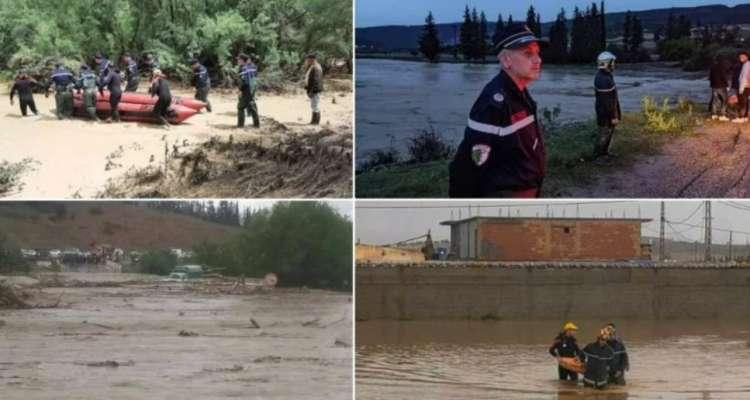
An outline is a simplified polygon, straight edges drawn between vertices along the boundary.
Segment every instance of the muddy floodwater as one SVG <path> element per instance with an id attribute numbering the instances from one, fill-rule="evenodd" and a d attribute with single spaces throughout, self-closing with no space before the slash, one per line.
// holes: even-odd
<path id="1" fill-rule="evenodd" d="M 443 399 L 626 400 L 647 399 L 684 400 L 750 399 L 750 321 L 712 321 L 617 321 L 619 331 L 628 349 L 631 368 L 626 375 L 628 385 L 598 390 L 558 381 L 556 364 L 547 351 L 559 327 L 557 322 L 471 322 L 357 321 L 356 382 L 357 398 L 365 400 L 388 399 Z M 609 321 L 576 321 L 580 329 L 578 339 L 581 347 L 592 341 L 598 327 Z"/>
<path id="2" fill-rule="evenodd" d="M 470 108 L 481 90 L 498 72 L 498 66 L 489 64 L 477 65 L 443 63 L 439 64 L 375 59 L 359 59 L 356 63 L 356 96 L 357 156 L 360 161 L 374 150 L 392 145 L 400 150 L 405 150 L 408 138 L 431 125 L 446 138 L 458 144 L 462 136 Z M 687 73 L 680 69 L 650 64 L 618 67 L 615 75 L 623 111 L 639 110 L 642 97 L 647 96 L 658 98 L 669 97 L 673 100 L 682 97 L 708 104 L 710 91 L 705 73 Z M 540 109 L 561 106 L 560 121 L 570 121 L 594 118 L 593 79 L 596 71 L 595 66 L 563 66 L 545 65 L 540 79 L 529 88 Z"/>
<path id="3" fill-rule="evenodd" d="M 220 399 L 229 398 L 258 399 L 351 399 L 352 341 L 350 295 L 317 290 L 277 289 L 269 293 L 239 295 L 213 294 L 187 289 L 183 284 L 150 282 L 109 287 L 45 287 L 41 289 L 47 299 L 61 298 L 60 308 L 0 311 L 0 399 Z M 254 327 L 251 318 L 260 326 Z"/>

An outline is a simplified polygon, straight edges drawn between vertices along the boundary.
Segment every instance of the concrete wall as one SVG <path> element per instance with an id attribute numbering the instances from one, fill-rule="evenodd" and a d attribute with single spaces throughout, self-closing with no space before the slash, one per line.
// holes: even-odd
<path id="1" fill-rule="evenodd" d="M 499 260 L 511 261 L 544 260 L 621 260 L 641 258 L 641 222 L 637 220 L 604 220 L 544 219 L 512 219 L 487 219 L 471 220 L 454 226 L 453 230 L 459 230 L 458 236 L 461 241 L 459 245 L 459 258 L 488 261 Z"/>
<path id="2" fill-rule="evenodd" d="M 524 320 L 529 319 L 552 319 L 557 320 L 591 318 L 677 319 L 750 318 L 750 268 L 704 268 L 588 267 L 545 268 L 538 266 L 515 267 L 465 263 L 424 263 L 419 266 L 405 265 L 358 265 L 356 273 L 356 313 L 359 320 L 380 319 L 421 320 L 430 319 L 465 319 L 490 318 Z"/>

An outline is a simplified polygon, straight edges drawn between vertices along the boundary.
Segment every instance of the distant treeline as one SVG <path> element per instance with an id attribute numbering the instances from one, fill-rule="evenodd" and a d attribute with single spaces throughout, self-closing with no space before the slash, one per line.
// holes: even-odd
<path id="1" fill-rule="evenodd" d="M 235 79 L 235 56 L 242 51 L 257 59 L 261 84 L 274 84 L 288 79 L 299 80 L 305 53 L 317 52 L 324 67 L 343 60 L 351 69 L 352 7 L 350 0 L 55 0 L 0 0 L 0 68 L 8 77 L 23 67 L 35 71 L 47 71 L 57 59 L 76 70 L 83 61 L 91 64 L 94 53 L 99 51 L 117 63 L 126 51 L 139 60 L 147 53 L 154 54 L 161 67 L 171 76 L 188 81 L 191 74 L 187 60 L 195 56 L 208 67 L 217 83 L 231 84 Z"/>
<path id="2" fill-rule="evenodd" d="M 549 41 L 549 46 L 543 50 L 544 63 L 593 63 L 600 52 L 607 50 L 616 54 L 621 62 L 636 62 L 651 61 L 651 55 L 643 46 L 645 41 L 643 23 L 638 16 L 628 11 L 625 16 L 622 28 L 622 39 L 608 42 L 605 4 L 603 0 L 600 4 L 593 3 L 583 11 L 576 6 L 573 11 L 572 22 L 568 21 L 565 9 L 561 10 L 547 32 L 542 32 L 541 17 L 531 5 L 528 10 L 525 23 L 538 37 L 546 37 Z M 742 47 L 743 43 L 737 26 L 693 24 L 685 15 L 670 14 L 664 24 L 653 32 L 653 39 L 657 46 L 656 52 L 663 61 L 684 61 L 688 69 L 698 69 L 707 66 L 711 59 L 718 54 L 730 54 Z M 438 29 L 432 13 L 428 13 L 419 43 L 419 52 L 431 62 L 439 62 L 441 53 L 452 53 L 455 58 L 461 57 L 467 61 L 485 60 L 487 56 L 494 55 L 493 49 L 498 42 L 502 31 L 510 24 L 515 23 L 511 14 L 505 21 L 501 12 L 498 16 L 493 35 L 488 33 L 488 24 L 484 11 L 479 12 L 466 6 L 457 45 L 441 45 Z"/>
<path id="3" fill-rule="evenodd" d="M 138 203 L 150 208 L 191 216 L 212 222 L 230 226 L 241 226 L 242 222 L 242 216 L 238 202 L 226 200 L 216 201 L 208 200 L 210 201 L 163 201 Z"/>

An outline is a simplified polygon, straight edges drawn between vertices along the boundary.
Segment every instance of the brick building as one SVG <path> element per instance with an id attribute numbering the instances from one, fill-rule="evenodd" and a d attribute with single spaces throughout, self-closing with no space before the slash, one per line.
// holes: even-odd
<path id="1" fill-rule="evenodd" d="M 618 218 L 554 218 L 498 217 L 473 217 L 468 219 L 440 222 L 451 227 L 451 253 L 454 258 L 470 260 L 491 261 L 538 261 L 589 260 L 596 261 L 641 259 L 649 256 L 642 251 L 641 238 L 641 225 L 650 219 Z"/>

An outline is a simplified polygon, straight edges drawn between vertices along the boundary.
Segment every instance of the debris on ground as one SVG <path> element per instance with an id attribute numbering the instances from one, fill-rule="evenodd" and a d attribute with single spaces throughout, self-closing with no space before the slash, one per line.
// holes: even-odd
<path id="1" fill-rule="evenodd" d="M 199 336 L 199 334 L 195 332 L 185 330 L 181 330 L 178 334 L 179 336 L 184 337 L 190 337 Z"/>
<path id="2" fill-rule="evenodd" d="M 12 286 L 8 285 L 0 284 L 0 308 L 5 309 L 19 309 L 32 308 L 24 299 L 24 297 L 28 298 L 27 294 L 24 292 L 17 293 L 17 292 Z"/>
<path id="3" fill-rule="evenodd" d="M 258 358 L 252 361 L 255 363 L 280 363 L 282 360 L 282 358 L 278 356 L 266 356 Z"/>
<path id="4" fill-rule="evenodd" d="M 308 321 L 302 323 L 302 326 L 308 327 L 309 326 L 318 326 L 319 324 L 319 318 L 318 318 Z"/>
<path id="5" fill-rule="evenodd" d="M 244 366 L 236 364 L 232 367 L 228 368 L 208 369 L 204 368 L 203 371 L 206 372 L 240 372 L 244 370 Z"/>
<path id="6" fill-rule="evenodd" d="M 251 324 L 250 328 L 255 329 L 259 329 L 262 327 L 252 318 L 250 318 L 250 322 Z"/>
<path id="7" fill-rule="evenodd" d="M 238 140 L 216 136 L 199 145 L 175 146 L 162 165 L 130 170 L 118 179 L 112 180 L 100 197 L 115 198 L 233 197 L 302 197 L 309 198 L 332 197 L 345 197 L 351 195 L 352 162 L 352 127 L 343 126 L 337 131 L 326 128 L 309 128 L 305 131 L 292 131 L 287 126 L 267 117 L 258 133 L 259 137 Z"/>
<path id="8" fill-rule="evenodd" d="M 348 347 L 346 348 L 352 347 L 351 343 L 350 342 L 346 340 L 341 338 L 337 338 L 334 342 L 334 346 L 337 347 Z"/>
<path id="9" fill-rule="evenodd" d="M 108 360 L 104 361 L 96 362 L 91 362 L 85 363 L 86 366 L 93 367 L 105 367 L 116 368 L 122 366 L 132 366 L 135 364 L 134 361 L 130 360 L 126 362 L 120 362 L 112 360 Z"/>

